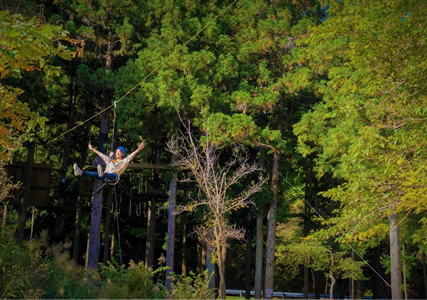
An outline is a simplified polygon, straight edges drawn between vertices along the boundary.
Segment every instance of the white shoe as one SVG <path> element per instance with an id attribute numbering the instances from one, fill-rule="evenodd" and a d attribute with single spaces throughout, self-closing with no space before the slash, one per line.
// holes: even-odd
<path id="1" fill-rule="evenodd" d="M 101 165 L 99 164 L 98 163 L 97 168 L 98 176 L 101 177 L 105 174 L 104 173 Z"/>
<path id="2" fill-rule="evenodd" d="M 80 176 L 82 174 L 82 170 L 78 167 L 77 163 L 74 163 L 73 168 L 75 177 L 76 176 Z"/>

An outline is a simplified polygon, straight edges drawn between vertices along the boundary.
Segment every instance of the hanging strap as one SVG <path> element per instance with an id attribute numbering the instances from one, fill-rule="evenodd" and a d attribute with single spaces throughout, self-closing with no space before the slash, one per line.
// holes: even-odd
<path id="1" fill-rule="evenodd" d="M 120 214 L 118 209 L 117 194 L 116 187 L 114 187 L 115 204 L 116 208 L 116 218 L 117 224 L 118 242 L 119 250 L 120 268 L 122 265 L 122 252 L 120 238 L 119 218 L 119 214 Z"/>
<path id="2" fill-rule="evenodd" d="M 114 101 L 113 119 L 113 128 L 112 132 L 111 145 L 110 147 L 111 151 L 114 151 L 113 146 L 115 135 L 116 134 L 115 129 L 116 113 L 117 101 Z"/>

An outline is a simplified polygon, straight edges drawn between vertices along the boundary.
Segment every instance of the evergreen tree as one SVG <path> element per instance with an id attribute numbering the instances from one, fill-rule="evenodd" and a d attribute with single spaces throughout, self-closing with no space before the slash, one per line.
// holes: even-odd
<path id="1" fill-rule="evenodd" d="M 390 238 L 392 298 L 400 298 L 400 245 L 398 237 L 398 225 L 405 220 L 404 215 L 421 212 L 417 207 L 424 202 L 425 176 L 424 151 L 425 131 L 423 119 L 426 105 L 425 96 L 425 44 L 422 37 L 426 30 L 420 26 L 425 20 L 425 5 L 420 2 L 397 1 L 390 3 L 355 1 L 330 1 L 329 17 L 323 24 L 311 30 L 305 54 L 310 61 L 309 68 L 329 77 L 318 88 L 324 99 L 311 113 L 307 114 L 296 128 L 303 154 L 319 150 L 316 168 L 320 176 L 326 172 L 332 172 L 336 177 L 344 180 L 343 184 L 323 194 L 341 203 L 337 216 L 329 221 L 333 226 L 329 233 L 345 232 L 340 241 L 358 241 L 372 248 L 389 233 Z"/>

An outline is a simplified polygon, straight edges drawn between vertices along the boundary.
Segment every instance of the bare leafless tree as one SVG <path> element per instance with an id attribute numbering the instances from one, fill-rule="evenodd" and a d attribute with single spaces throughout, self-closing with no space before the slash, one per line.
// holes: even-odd
<path id="1" fill-rule="evenodd" d="M 252 174 L 261 170 L 256 163 L 250 163 L 250 156 L 242 145 L 232 145 L 232 155 L 225 163 L 220 160 L 222 146 L 216 142 L 207 134 L 198 139 L 193 135 L 190 122 L 181 120 L 184 128 L 180 135 L 170 139 L 167 145 L 167 150 L 176 155 L 177 159 L 174 165 L 181 170 L 185 170 L 188 176 L 181 180 L 195 181 L 200 189 L 189 205 L 177 206 L 176 212 L 191 211 L 202 205 L 207 208 L 204 221 L 200 227 L 195 230 L 196 235 L 214 248 L 214 260 L 218 266 L 220 282 L 220 297 L 225 300 L 225 270 L 224 261 L 229 239 L 244 239 L 245 230 L 229 223 L 228 217 L 231 212 L 254 204 L 250 196 L 260 191 L 267 178 L 260 178 L 250 181 L 243 190 L 236 194 L 230 193 L 232 187 L 238 184 Z M 211 231 L 211 238 L 207 240 L 203 233 L 203 229 Z"/>

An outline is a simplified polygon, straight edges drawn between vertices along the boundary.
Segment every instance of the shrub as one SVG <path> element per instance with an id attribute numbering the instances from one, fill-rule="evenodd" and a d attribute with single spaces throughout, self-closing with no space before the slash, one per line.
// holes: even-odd
<path id="1" fill-rule="evenodd" d="M 24 241 L 21 245 L 17 245 L 15 237 L 16 228 L 15 224 L 16 214 L 10 213 L 8 218 L 12 224 L 1 228 L 0 233 L 0 299 L 11 299 L 15 298 L 20 299 L 59 298 L 67 299 L 80 298 L 96 298 L 97 290 L 87 283 L 88 273 L 84 268 L 76 265 L 70 258 L 67 250 L 70 243 L 59 244 L 49 247 L 47 231 L 42 232 L 39 237 L 34 238 L 30 241 Z"/>
<path id="2" fill-rule="evenodd" d="M 214 290 L 209 288 L 209 284 L 210 280 L 214 273 L 208 274 L 208 269 L 202 274 L 195 274 L 194 272 L 190 272 L 190 276 L 185 277 L 181 275 L 171 274 L 174 281 L 172 284 L 172 288 L 170 292 L 167 296 L 167 298 L 172 299 L 214 299 Z"/>
<path id="3" fill-rule="evenodd" d="M 40 283 L 40 287 L 46 291 L 46 298 L 53 299 L 92 299 L 97 297 L 98 289 L 89 282 L 88 278 L 97 277 L 96 272 L 94 272 L 76 264 L 70 257 L 68 249 L 71 245 L 70 241 L 63 244 L 56 244 L 46 249 L 46 259 L 49 261 L 48 268 L 46 275 Z"/>
<path id="4" fill-rule="evenodd" d="M 101 264 L 101 278 L 100 285 L 101 289 L 100 294 L 100 298 L 121 299 L 164 299 L 165 294 L 162 290 L 160 285 L 154 283 L 153 278 L 156 273 L 164 271 L 164 268 L 160 268 L 154 271 L 145 267 L 141 261 L 136 265 L 132 259 L 129 264 L 129 268 L 125 269 L 110 262 L 107 266 Z"/>
<path id="5" fill-rule="evenodd" d="M 36 279 L 43 275 L 47 269 L 47 265 L 40 262 L 41 256 L 39 251 L 35 248 L 31 249 L 27 247 L 18 245 L 15 238 L 16 226 L 17 222 L 13 222 L 17 219 L 17 214 L 11 213 L 9 215 L 10 222 L 0 229 L 0 283 L 0 298 L 39 298 L 45 294 L 44 290 L 38 288 L 36 284 Z"/>

